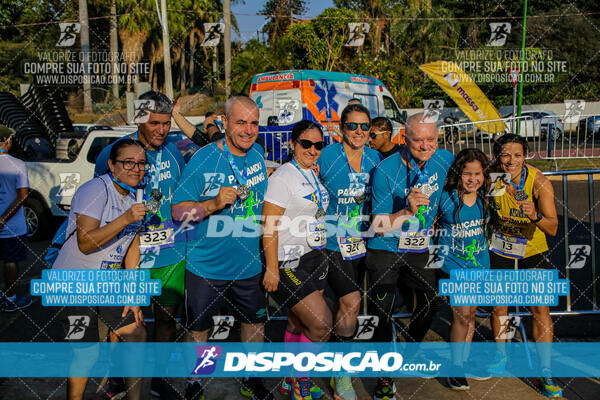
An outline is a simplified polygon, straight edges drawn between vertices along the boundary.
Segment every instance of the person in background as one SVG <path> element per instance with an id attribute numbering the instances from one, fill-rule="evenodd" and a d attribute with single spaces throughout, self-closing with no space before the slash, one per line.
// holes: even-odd
<path id="1" fill-rule="evenodd" d="M 372 120 L 371 129 L 369 135 L 369 146 L 381 153 L 384 159 L 398 151 L 402 146 L 395 144 L 391 141 L 392 129 L 392 123 L 388 118 L 382 117 L 377 117 Z"/>
<path id="2" fill-rule="evenodd" d="M 30 306 L 32 302 L 31 297 L 18 295 L 17 290 L 19 270 L 18 263 L 27 260 L 27 227 L 23 208 L 23 204 L 28 195 L 29 186 L 27 169 L 24 162 L 8 154 L 12 143 L 14 131 L 4 126 L 0 126 L 0 257 L 4 262 L 4 274 L 5 290 L 0 299 L 0 309 L 5 312 L 13 312 Z"/>
<path id="3" fill-rule="evenodd" d="M 112 146 L 109 156 L 109 172 L 80 185 L 73 198 L 67 224 L 67 238 L 53 265 L 52 269 L 87 269 L 91 270 L 114 269 L 137 269 L 140 261 L 140 240 L 139 231 L 148 208 L 143 204 L 137 203 L 135 187 L 142 181 L 146 167 L 146 154 L 140 142 L 127 138 L 117 142 Z M 95 362 L 97 354 L 90 342 L 99 342 L 98 320 L 107 325 L 111 342 L 144 342 L 146 338 L 143 313 L 139 306 L 67 306 L 61 310 L 58 318 L 64 328 L 64 340 L 74 344 L 74 365 L 83 365 Z M 67 399 L 72 400 L 83 399 L 88 377 L 70 376 L 67 381 Z M 137 400 L 141 398 L 142 379 L 125 377 L 125 389 L 128 399 Z"/>

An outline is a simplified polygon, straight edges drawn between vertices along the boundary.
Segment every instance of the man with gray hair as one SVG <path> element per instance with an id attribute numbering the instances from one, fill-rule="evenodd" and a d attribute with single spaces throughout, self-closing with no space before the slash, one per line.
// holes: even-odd
<path id="1" fill-rule="evenodd" d="M 411 116 L 406 123 L 405 147 L 382 161 L 377 167 L 374 173 L 372 191 L 373 230 L 380 235 L 369 239 L 366 263 L 374 286 L 370 291 L 375 311 L 381 318 L 373 340 L 386 341 L 391 339 L 391 320 L 398 281 L 405 287 L 400 292 L 414 291 L 415 302 L 412 308 L 412 317 L 409 325 L 407 342 L 421 342 L 429 329 L 436 311 L 435 300 L 437 290 L 436 271 L 426 268 L 431 246 L 433 220 L 437 213 L 438 205 L 448 170 L 455 158 L 451 153 L 437 148 L 438 135 L 435 124 L 426 119 L 422 113 Z M 376 395 L 380 398 L 386 396 L 393 398 L 394 387 L 391 378 L 379 378 Z"/>
<path id="2" fill-rule="evenodd" d="M 145 170 L 145 176 L 140 187 L 144 189 L 144 203 L 152 210 L 145 218 L 145 229 L 140 232 L 140 259 L 139 268 L 151 268 L 151 279 L 161 279 L 162 295 L 152 298 L 155 321 L 154 328 L 154 341 L 159 342 L 170 342 L 176 339 L 176 314 L 179 304 L 183 302 L 184 292 L 185 260 L 185 241 L 175 240 L 175 230 L 171 215 L 171 200 L 185 164 L 182 154 L 174 144 L 166 141 L 170 130 L 173 105 L 170 99 L 163 94 L 155 91 L 150 91 L 141 95 L 138 100 L 135 118 L 139 131 L 123 137 L 140 141 L 146 151 L 147 166 Z M 179 398 L 172 385 L 163 379 L 153 378 L 151 385 L 152 392 L 166 399 Z M 108 160 L 112 144 L 102 150 L 96 161 L 95 177 L 108 172 Z M 125 166 L 125 160 L 116 160 Z"/>
<path id="3" fill-rule="evenodd" d="M 263 201 L 267 186 L 267 172 L 262 151 L 255 142 L 258 135 L 259 121 L 259 111 L 255 102 L 245 96 L 236 96 L 227 100 L 223 120 L 226 135 L 222 140 L 208 144 L 196 152 L 186 166 L 173 199 L 174 212 L 177 216 L 179 208 L 202 208 L 204 219 L 188 232 L 186 274 L 185 325 L 189 332 L 188 341 L 207 342 L 208 331 L 213 325 L 213 315 L 217 314 L 222 304 L 230 305 L 241 323 L 241 340 L 245 342 L 262 342 L 264 338 L 264 324 L 266 317 L 266 301 L 261 285 L 262 263 L 260 255 L 260 228 Z M 245 396 L 257 399 L 272 399 L 273 395 L 265 388 L 260 378 L 252 377 L 243 380 L 240 390 Z M 200 399 L 203 395 L 203 387 L 198 379 L 190 381 L 186 390 L 186 399 Z M 228 232 L 225 238 L 222 232 Z"/>

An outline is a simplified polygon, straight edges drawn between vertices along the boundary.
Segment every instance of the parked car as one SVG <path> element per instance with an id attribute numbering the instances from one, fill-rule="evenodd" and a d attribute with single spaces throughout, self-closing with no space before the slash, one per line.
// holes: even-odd
<path id="1" fill-rule="evenodd" d="M 521 113 L 522 120 L 520 121 L 521 127 L 520 131 L 522 136 L 531 137 L 540 137 L 545 140 L 552 131 L 552 140 L 560 140 L 564 132 L 564 127 L 562 118 L 551 111 L 544 111 L 528 110 Z M 508 121 L 507 126 L 510 132 L 512 129 L 512 124 Z M 502 118 L 512 118 L 513 114 L 509 113 Z"/>
<path id="2" fill-rule="evenodd" d="M 600 136 L 600 115 L 594 115 L 585 117 L 579 121 L 579 131 L 580 135 L 585 134 L 586 139 L 593 139 L 596 135 Z"/>
<path id="3" fill-rule="evenodd" d="M 90 124 L 73 124 L 73 126 L 74 132 L 79 133 L 85 134 L 90 132 L 94 130 L 109 130 L 113 129 L 111 127 L 106 125 Z"/>

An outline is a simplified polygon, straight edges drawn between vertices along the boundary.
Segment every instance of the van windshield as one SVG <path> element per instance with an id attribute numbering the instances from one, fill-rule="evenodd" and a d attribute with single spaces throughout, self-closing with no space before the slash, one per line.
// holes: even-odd
<path id="1" fill-rule="evenodd" d="M 401 122 L 402 118 L 398 109 L 393 99 L 387 96 L 383 96 L 384 107 L 385 113 L 385 117 L 396 121 Z"/>

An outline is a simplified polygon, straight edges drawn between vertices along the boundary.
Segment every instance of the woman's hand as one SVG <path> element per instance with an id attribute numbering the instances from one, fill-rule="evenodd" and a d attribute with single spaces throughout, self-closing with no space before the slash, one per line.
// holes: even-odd
<path id="1" fill-rule="evenodd" d="M 280 280 L 278 268 L 267 268 L 263 280 L 263 285 L 268 292 L 273 292 L 277 291 L 279 280 Z"/>
<path id="2" fill-rule="evenodd" d="M 144 217 L 148 209 L 144 204 L 140 203 L 136 203 L 131 206 L 125 213 L 125 217 L 129 224 L 141 221 Z"/>

